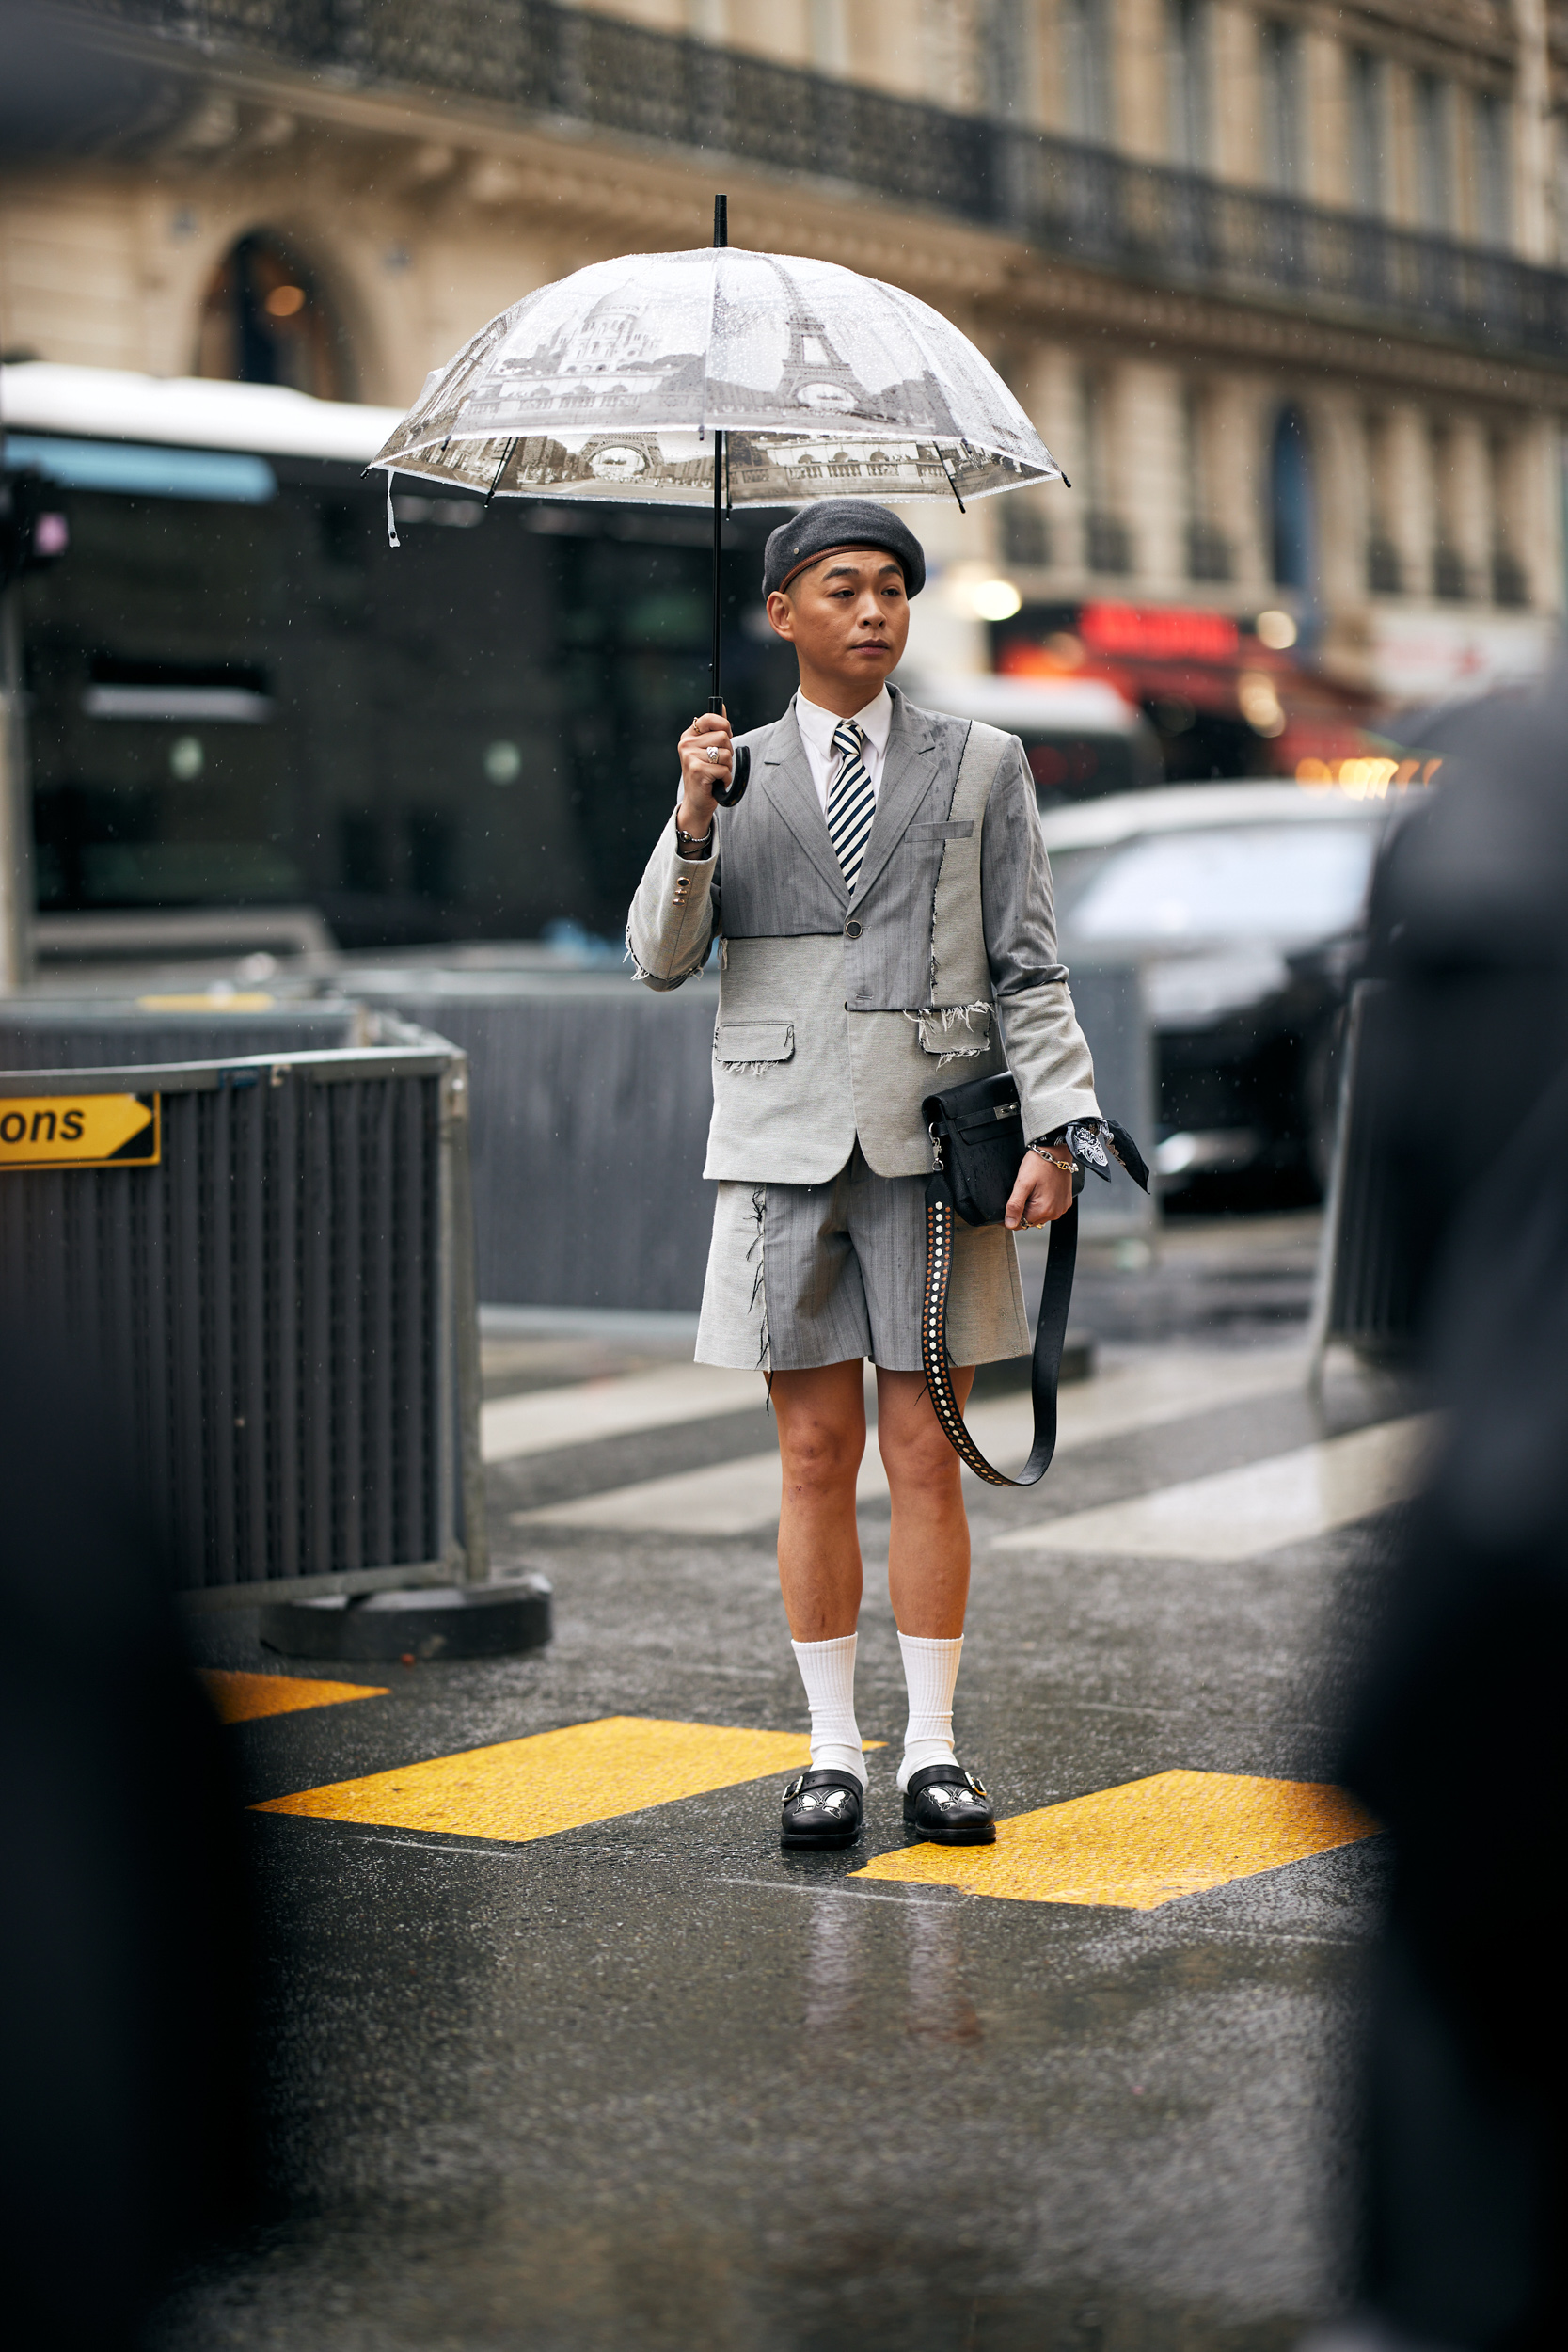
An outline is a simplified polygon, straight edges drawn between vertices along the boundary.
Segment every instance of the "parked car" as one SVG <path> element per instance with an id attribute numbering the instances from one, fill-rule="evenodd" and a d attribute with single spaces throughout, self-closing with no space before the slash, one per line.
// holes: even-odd
<path id="1" fill-rule="evenodd" d="M 1097 796 L 1158 787 L 1164 777 L 1158 737 L 1138 707 L 1103 680 L 1065 677 L 1052 679 L 939 673 L 899 672 L 897 681 L 917 705 L 963 719 L 988 723 L 1018 736 L 1025 748 L 1042 810 Z"/>
<path id="2" fill-rule="evenodd" d="M 1325 1185 L 1332 1152 L 1336 1106 L 1334 1047 L 1338 1016 L 1360 948 L 1373 857 L 1400 796 L 1380 800 L 1285 782 L 1168 787 L 1041 812 L 1052 862 L 1064 961 L 1137 958 L 1157 1047 L 1156 1166 L 1167 1194 L 1206 1176 L 1273 1173 Z"/>

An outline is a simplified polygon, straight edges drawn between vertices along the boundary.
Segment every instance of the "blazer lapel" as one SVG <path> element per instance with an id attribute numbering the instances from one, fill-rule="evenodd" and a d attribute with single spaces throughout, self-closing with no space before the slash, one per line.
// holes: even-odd
<path id="1" fill-rule="evenodd" d="M 761 772 L 769 799 L 841 905 L 847 907 L 848 893 L 815 786 L 792 705 L 761 750 Z"/>
<path id="2" fill-rule="evenodd" d="M 873 825 L 857 881 L 856 902 L 862 904 L 927 796 L 941 766 L 934 756 L 937 738 L 895 688 L 895 714 L 888 740 Z"/>

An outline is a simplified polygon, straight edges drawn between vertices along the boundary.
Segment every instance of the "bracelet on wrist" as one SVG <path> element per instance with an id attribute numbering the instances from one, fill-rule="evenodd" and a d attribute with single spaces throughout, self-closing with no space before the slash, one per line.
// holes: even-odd
<path id="1" fill-rule="evenodd" d="M 1076 1174 L 1078 1163 L 1070 1146 L 1064 1136 L 1052 1136 L 1031 1141 L 1025 1149 L 1064 1173 Z"/>

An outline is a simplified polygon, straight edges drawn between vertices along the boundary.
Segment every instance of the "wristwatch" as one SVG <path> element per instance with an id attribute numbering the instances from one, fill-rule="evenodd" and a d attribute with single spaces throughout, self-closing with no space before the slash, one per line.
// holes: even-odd
<path id="1" fill-rule="evenodd" d="M 689 859 L 705 859 L 711 855 L 714 837 L 714 828 L 711 822 L 706 835 L 701 838 L 690 835 L 681 829 L 677 821 L 675 826 L 677 856 Z"/>

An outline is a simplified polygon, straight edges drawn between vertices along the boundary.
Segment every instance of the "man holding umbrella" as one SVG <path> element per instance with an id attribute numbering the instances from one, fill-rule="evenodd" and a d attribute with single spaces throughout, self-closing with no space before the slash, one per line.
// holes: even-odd
<path id="1" fill-rule="evenodd" d="M 811 1767 L 785 1789 L 781 1836 L 784 1847 L 847 1845 L 862 1830 L 866 1776 L 854 1703 L 856 1629 L 863 1585 L 854 1492 L 866 1433 L 863 1364 L 876 1365 L 879 1440 L 893 1502 L 888 1580 L 908 1683 L 909 1716 L 898 1776 L 907 1825 L 941 1842 L 990 1842 L 995 1822 L 985 1788 L 956 1758 L 951 1724 L 971 1563 L 958 1461 L 932 1408 L 920 1365 L 926 1183 L 933 1159 L 920 1107 L 947 1063 L 964 1079 L 1012 1070 L 1031 1142 L 1001 1227 L 958 1229 L 946 1314 L 960 1406 L 978 1363 L 1025 1353 L 1030 1343 L 1011 1232 L 1054 1221 L 1069 1207 L 1076 1153 L 1103 1159 L 1091 1062 L 1057 957 L 1049 870 L 1029 770 L 1018 740 L 917 708 L 892 686 L 926 568 L 921 544 L 893 511 L 863 499 L 813 503 L 768 538 L 763 580 L 770 624 L 797 651 L 800 690 L 780 722 L 751 733 L 752 790 L 733 806 L 716 808 L 714 784 L 728 785 L 736 749 L 725 716 L 698 716 L 679 740 L 681 796 L 632 903 L 627 940 L 643 981 L 669 990 L 700 971 L 719 937 L 721 976 L 707 1174 L 719 1186 L 696 1359 L 768 1372 L 784 1462 L 779 1575 L 812 1723 Z M 980 977 L 970 1001 L 955 1005 L 942 973 L 968 965 Z"/>

